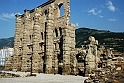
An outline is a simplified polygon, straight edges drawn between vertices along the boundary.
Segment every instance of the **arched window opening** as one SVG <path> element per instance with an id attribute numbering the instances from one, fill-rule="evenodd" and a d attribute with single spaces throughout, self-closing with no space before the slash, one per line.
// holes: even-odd
<path id="1" fill-rule="evenodd" d="M 41 32 L 41 38 L 43 41 L 43 32 Z"/>
<path id="2" fill-rule="evenodd" d="M 60 12 L 60 17 L 64 16 L 64 5 L 62 4 L 59 5 L 59 12 L 60 10 L 59 14 Z"/>
<path id="3" fill-rule="evenodd" d="M 35 20 L 34 16 L 33 19 L 34 20 Z"/>
<path id="4" fill-rule="evenodd" d="M 30 36 L 30 41 L 31 39 L 31 34 Z"/>
<path id="5" fill-rule="evenodd" d="M 59 30 L 60 32 L 60 36 L 62 36 L 62 30 L 60 26 Z"/>
<path id="6" fill-rule="evenodd" d="M 48 22 L 48 18 L 49 20 L 47 9 L 45 12 L 45 18 L 46 22 Z"/>
<path id="7" fill-rule="evenodd" d="M 58 37 L 58 32 L 56 28 L 55 31 L 55 36 Z"/>
<path id="8" fill-rule="evenodd" d="M 83 56 L 82 58 L 82 54 L 78 53 L 80 54 L 77 54 L 76 56 L 78 63 L 83 63 L 84 61 Z"/>

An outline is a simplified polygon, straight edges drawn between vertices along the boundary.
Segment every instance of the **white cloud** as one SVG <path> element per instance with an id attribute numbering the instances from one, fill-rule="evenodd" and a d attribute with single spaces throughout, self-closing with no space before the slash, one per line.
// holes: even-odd
<path id="1" fill-rule="evenodd" d="M 92 15 L 97 15 L 97 13 L 95 11 L 96 8 L 93 8 L 87 12 L 94 14 Z"/>
<path id="2" fill-rule="evenodd" d="M 9 13 L 11 14 L 7 13 L 4 13 L 0 15 L 0 19 L 5 21 L 9 21 L 9 19 L 14 19 L 16 14 L 21 14 L 19 13 Z"/>
<path id="3" fill-rule="evenodd" d="M 109 7 L 107 7 L 110 11 L 114 12 L 116 9 L 116 8 L 111 1 L 109 1 L 105 4 Z"/>
<path id="4" fill-rule="evenodd" d="M 102 10 L 97 10 L 97 8 L 92 8 L 92 9 L 87 12 L 89 13 L 93 13 L 91 14 L 96 15 L 101 18 L 102 18 L 104 17 L 100 15 L 102 12 Z"/>
<path id="5" fill-rule="evenodd" d="M 109 21 L 117 21 L 117 19 L 115 18 L 113 19 L 109 19 Z"/>
<path id="6" fill-rule="evenodd" d="M 108 5 L 112 5 L 114 4 L 110 1 L 109 1 L 105 4 Z"/>
<path id="7" fill-rule="evenodd" d="M 114 6 L 110 6 L 107 8 L 114 12 L 115 11 L 115 7 Z"/>
<path id="8" fill-rule="evenodd" d="M 0 20 L 8 21 L 8 20 L 4 18 L 0 15 Z"/>
<path id="9" fill-rule="evenodd" d="M 7 18 L 12 19 L 16 16 L 15 15 L 14 13 L 8 14 L 9 13 L 4 13 L 2 14 L 3 18 Z"/>
<path id="10" fill-rule="evenodd" d="M 98 16 L 98 17 L 103 18 L 105 16 L 99 15 Z"/>

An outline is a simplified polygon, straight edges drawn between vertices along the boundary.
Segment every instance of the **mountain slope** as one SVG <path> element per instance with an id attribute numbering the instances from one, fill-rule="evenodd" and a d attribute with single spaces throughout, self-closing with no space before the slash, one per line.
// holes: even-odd
<path id="1" fill-rule="evenodd" d="M 99 30 L 86 28 L 80 28 L 76 30 L 76 47 L 81 47 L 81 45 L 84 45 L 90 43 L 86 40 L 88 40 L 89 36 L 93 36 L 99 41 L 99 45 L 105 45 L 106 47 L 110 47 L 115 49 L 116 50 L 122 52 L 124 52 L 124 32 L 119 32 L 121 33 L 107 31 L 103 30 Z"/>
<path id="2" fill-rule="evenodd" d="M 4 47 L 14 47 L 14 37 L 9 37 L 11 38 L 6 38 L 0 39 L 0 49 L 2 49 Z"/>

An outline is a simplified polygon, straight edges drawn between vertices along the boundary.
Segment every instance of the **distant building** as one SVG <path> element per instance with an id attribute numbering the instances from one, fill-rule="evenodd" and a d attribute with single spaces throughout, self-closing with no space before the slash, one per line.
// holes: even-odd
<path id="1" fill-rule="evenodd" d="M 12 48 L 4 48 L 0 50 L 0 66 L 5 66 L 6 61 L 6 57 L 9 55 L 12 55 L 14 53 L 14 49 Z"/>

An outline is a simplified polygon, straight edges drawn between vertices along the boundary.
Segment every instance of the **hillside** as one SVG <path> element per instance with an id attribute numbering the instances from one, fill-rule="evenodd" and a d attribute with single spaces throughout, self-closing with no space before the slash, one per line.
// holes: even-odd
<path id="1" fill-rule="evenodd" d="M 6 38 L 0 39 L 0 49 L 2 49 L 4 47 L 13 47 L 14 45 L 14 37 L 9 37 L 11 38 Z"/>
<path id="2" fill-rule="evenodd" d="M 76 48 L 78 48 L 82 46 L 80 45 L 85 45 L 89 44 L 88 40 L 89 36 L 93 36 L 99 41 L 99 45 L 105 45 L 106 47 L 110 47 L 115 49 L 116 50 L 120 52 L 124 52 L 124 32 L 118 32 L 120 33 L 107 31 L 103 30 L 99 30 L 86 28 L 78 28 L 80 29 L 76 29 Z M 14 37 L 10 37 L 12 38 L 0 39 L 0 49 L 4 47 L 12 47 L 14 46 L 13 42 L 14 44 Z"/>
<path id="3" fill-rule="evenodd" d="M 115 32 L 112 32 L 103 30 L 99 30 L 86 28 L 80 28 L 76 30 L 76 47 L 81 47 L 81 45 L 85 45 L 89 43 L 87 40 L 88 40 L 89 36 L 93 36 L 99 41 L 99 45 L 104 45 L 104 46 L 113 48 L 118 51 L 120 52 L 124 52 L 124 32 L 118 32 L 120 33 Z"/>

